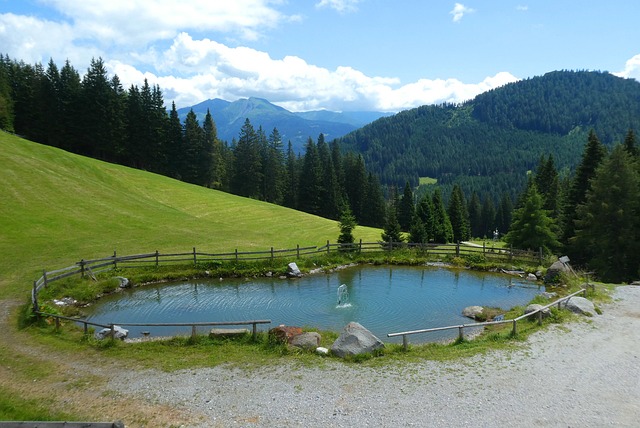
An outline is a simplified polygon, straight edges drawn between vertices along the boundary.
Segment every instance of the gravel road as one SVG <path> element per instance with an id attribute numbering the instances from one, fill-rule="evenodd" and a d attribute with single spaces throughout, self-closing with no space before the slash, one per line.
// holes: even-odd
<path id="1" fill-rule="evenodd" d="M 590 321 L 554 326 L 535 334 L 516 351 L 497 351 L 465 361 L 405 364 L 400 367 L 368 368 L 326 359 L 321 367 L 286 366 L 265 368 L 248 372 L 221 367 L 166 373 L 155 371 L 141 371 L 110 380 L 108 388 L 121 394 L 130 394 L 157 404 L 170 404 L 192 416 L 196 427 L 344 427 L 383 426 L 458 427 L 462 426 L 619 427 L 640 426 L 640 287 L 624 286 L 616 290 L 613 303 L 604 306 L 602 315 L 595 316 Z"/>

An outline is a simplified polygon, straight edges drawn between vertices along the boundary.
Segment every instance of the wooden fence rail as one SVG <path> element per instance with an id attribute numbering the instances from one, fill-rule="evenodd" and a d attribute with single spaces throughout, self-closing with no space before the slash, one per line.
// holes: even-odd
<path id="1" fill-rule="evenodd" d="M 35 312 L 39 311 L 38 300 L 38 293 L 51 282 L 76 275 L 94 277 L 98 273 L 108 270 L 119 268 L 148 267 L 153 266 L 157 267 L 162 263 L 182 263 L 187 262 L 195 264 L 210 262 L 257 260 L 274 260 L 278 258 L 294 258 L 298 259 L 303 256 L 312 255 L 328 254 L 339 251 L 376 252 L 403 249 L 421 251 L 424 255 L 437 257 L 456 256 L 461 257 L 481 254 L 486 258 L 497 258 L 511 261 L 516 260 L 537 261 L 541 264 L 542 258 L 542 252 L 519 251 L 511 248 L 492 248 L 485 246 L 472 246 L 459 243 L 455 244 L 421 244 L 390 242 L 374 242 L 366 243 L 361 240 L 357 243 L 349 244 L 331 244 L 328 240 L 323 247 L 312 246 L 304 247 L 297 246 L 291 249 L 274 249 L 272 246 L 269 250 L 241 252 L 236 249 L 232 252 L 216 253 L 198 252 L 194 246 L 190 252 L 180 253 L 161 253 L 157 250 L 152 253 L 120 256 L 114 251 L 112 256 L 87 260 L 83 259 L 71 266 L 50 271 L 43 270 L 43 275 L 33 283 L 32 298 L 33 308 Z"/>
<path id="2" fill-rule="evenodd" d="M 559 308 L 561 307 L 561 303 L 578 294 L 582 294 L 586 296 L 587 288 L 583 288 L 567 296 L 561 298 L 547 305 L 536 310 L 513 319 L 506 320 L 492 321 L 440 327 L 408 331 L 387 334 L 387 337 L 393 337 L 402 336 L 403 343 L 403 347 L 406 351 L 408 348 L 408 336 L 415 334 L 427 333 L 439 331 L 458 329 L 458 335 L 459 339 L 464 339 L 464 328 L 474 328 L 483 327 L 491 325 L 495 325 L 511 323 L 512 325 L 512 334 L 517 335 L 517 322 L 523 319 L 532 317 L 537 315 L 539 324 L 542 324 L 543 311 L 555 305 Z"/>
<path id="3" fill-rule="evenodd" d="M 43 316 L 55 318 L 55 325 L 57 330 L 60 329 L 60 320 L 67 320 L 76 323 L 83 324 L 84 335 L 88 335 L 88 325 L 111 329 L 111 337 L 114 337 L 114 332 L 115 326 L 159 327 L 191 327 L 191 337 L 196 338 L 196 328 L 204 326 L 225 326 L 252 325 L 252 336 L 255 340 L 257 333 L 257 324 L 270 324 L 272 320 L 254 320 L 234 321 L 212 322 L 198 322 L 176 323 L 128 323 L 130 322 L 102 324 L 89 321 L 85 319 L 69 317 L 56 314 L 52 314 L 38 311 L 37 314 Z"/>

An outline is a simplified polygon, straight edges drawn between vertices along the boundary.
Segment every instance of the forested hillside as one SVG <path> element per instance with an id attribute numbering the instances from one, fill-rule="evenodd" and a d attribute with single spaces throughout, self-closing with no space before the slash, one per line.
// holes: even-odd
<path id="1" fill-rule="evenodd" d="M 437 179 L 445 194 L 449 194 L 454 182 L 460 184 L 467 196 L 473 192 L 492 197 L 496 202 L 505 191 L 514 197 L 526 183 L 526 173 L 534 168 L 542 155 L 552 154 L 560 171 L 573 170 L 577 164 L 589 130 L 594 129 L 606 147 L 617 141 L 621 142 L 629 129 L 640 129 L 640 82 L 616 77 L 608 73 L 560 71 L 513 83 L 485 93 L 461 105 L 424 106 L 399 113 L 392 117 L 380 119 L 338 140 L 339 144 L 346 149 L 362 153 L 369 169 L 380 177 L 383 184 L 394 184 L 401 188 L 407 180 L 416 187 L 420 176 Z"/>

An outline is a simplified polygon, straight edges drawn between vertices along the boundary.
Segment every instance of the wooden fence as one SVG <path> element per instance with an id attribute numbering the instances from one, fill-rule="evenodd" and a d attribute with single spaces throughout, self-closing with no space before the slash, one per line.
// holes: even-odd
<path id="1" fill-rule="evenodd" d="M 458 244 L 422 244 L 391 242 L 385 242 L 363 243 L 361 239 L 358 243 L 348 244 L 332 244 L 328 241 L 322 247 L 312 246 L 277 250 L 272 247 L 268 250 L 245 252 L 241 252 L 236 249 L 232 252 L 220 253 L 210 253 L 197 251 L 194 246 L 190 252 L 180 253 L 161 253 L 157 250 L 152 253 L 120 256 L 114 251 L 113 255 L 108 257 L 87 260 L 83 259 L 71 266 L 51 271 L 43 270 L 43 275 L 33 282 L 32 293 L 33 312 L 39 312 L 38 293 L 51 282 L 76 275 L 83 277 L 92 277 L 101 272 L 118 268 L 157 267 L 161 264 L 205 263 L 209 262 L 271 260 L 279 258 L 293 258 L 298 259 L 304 256 L 328 254 L 339 251 L 361 252 L 376 252 L 406 249 L 418 252 L 425 257 L 444 257 L 453 256 L 460 257 L 476 255 L 481 255 L 488 259 L 500 259 L 510 261 L 521 260 L 542 264 L 542 249 L 537 252 L 515 250 L 511 248 L 496 248 L 485 245 Z"/>
<path id="2" fill-rule="evenodd" d="M 561 298 L 547 305 L 536 310 L 513 319 L 456 325 L 441 327 L 407 331 L 387 334 L 388 337 L 393 337 L 402 336 L 404 350 L 408 349 L 408 336 L 415 334 L 427 333 L 439 331 L 458 329 L 458 335 L 459 339 L 464 339 L 464 328 L 474 328 L 483 327 L 491 325 L 508 324 L 508 323 L 512 324 L 512 335 L 517 335 L 517 322 L 523 319 L 537 316 L 539 324 L 542 324 L 543 315 L 543 311 L 555 305 L 561 308 L 561 303 L 578 294 L 582 294 L 586 296 L 587 288 L 583 288 L 567 296 Z"/>

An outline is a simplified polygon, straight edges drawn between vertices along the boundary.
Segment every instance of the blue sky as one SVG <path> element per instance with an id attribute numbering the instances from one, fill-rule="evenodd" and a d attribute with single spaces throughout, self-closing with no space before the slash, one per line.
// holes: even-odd
<path id="1" fill-rule="evenodd" d="M 93 57 L 103 57 L 110 73 L 118 75 L 125 85 L 141 85 L 144 78 L 161 86 L 166 102 L 182 107 L 215 97 L 231 101 L 251 96 L 262 97 L 293 111 L 323 109 L 397 111 L 426 104 L 463 101 L 494 87 L 554 70 L 601 70 L 640 80 L 640 3 L 636 0 L 593 1 L 589 0 L 464 0 L 460 2 L 435 0 L 67 0 L 0 0 L 0 52 L 28 63 L 55 61 L 61 66 L 67 58 L 83 74 Z"/>

